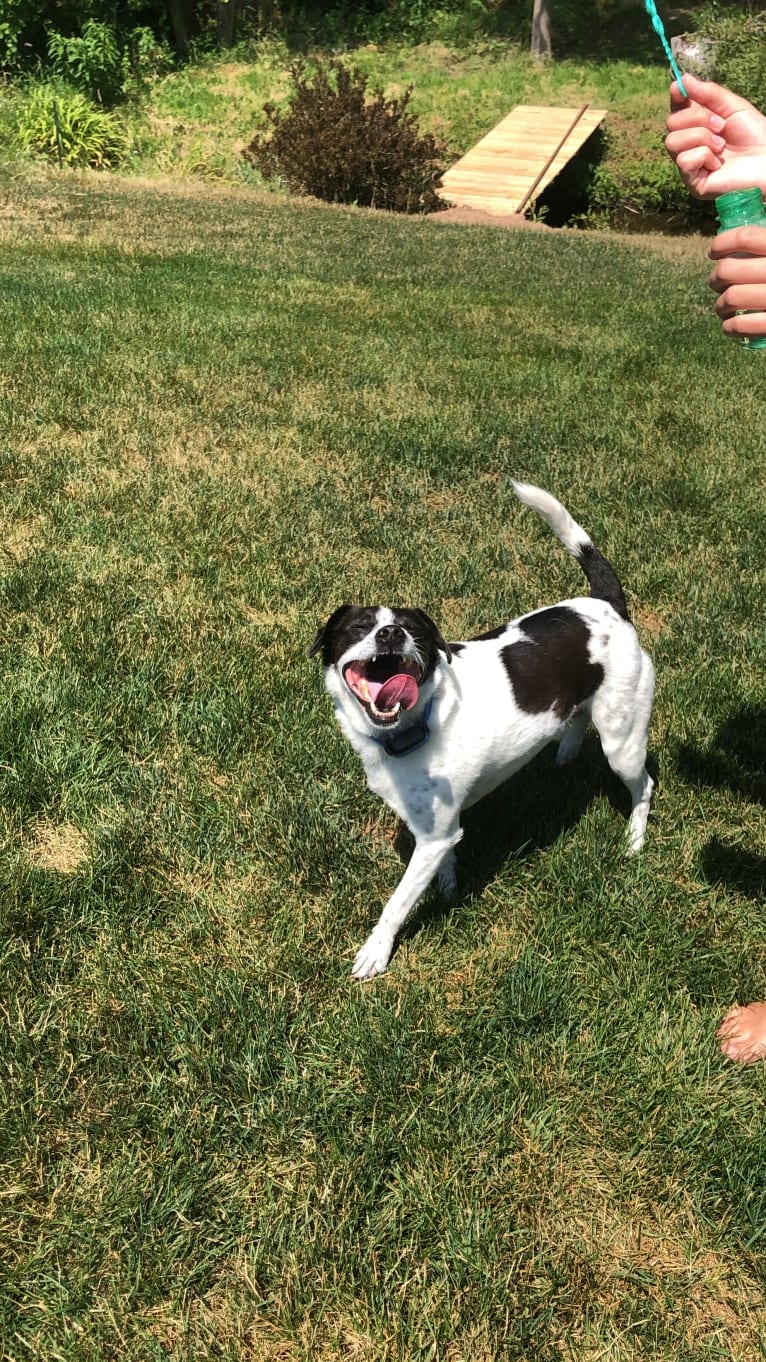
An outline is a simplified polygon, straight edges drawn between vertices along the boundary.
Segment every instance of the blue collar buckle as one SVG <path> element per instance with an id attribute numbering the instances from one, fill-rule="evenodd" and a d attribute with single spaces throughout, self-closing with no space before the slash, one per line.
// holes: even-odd
<path id="1" fill-rule="evenodd" d="M 382 746 L 389 756 L 400 757 L 408 755 L 422 747 L 429 740 L 431 733 L 428 723 L 432 709 L 434 697 L 432 695 L 420 719 L 411 726 L 402 732 L 383 738 L 374 737 L 373 741 Z"/>

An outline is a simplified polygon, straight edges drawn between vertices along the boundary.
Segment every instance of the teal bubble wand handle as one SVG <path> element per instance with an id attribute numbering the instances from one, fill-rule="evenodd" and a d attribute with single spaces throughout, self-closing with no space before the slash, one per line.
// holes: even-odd
<path id="1" fill-rule="evenodd" d="M 673 55 L 671 47 L 667 38 L 663 22 L 657 10 L 654 0 L 644 0 L 645 9 L 651 19 L 653 27 L 661 42 L 674 77 L 684 98 L 688 97 L 683 84 L 681 73 Z"/>

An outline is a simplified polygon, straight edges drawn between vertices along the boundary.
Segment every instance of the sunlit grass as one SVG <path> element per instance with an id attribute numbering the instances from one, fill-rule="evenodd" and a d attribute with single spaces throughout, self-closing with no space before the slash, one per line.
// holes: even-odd
<path id="1" fill-rule="evenodd" d="M 468 228 L 290 203 L 253 192 L 39 174 L 5 180 L 0 208 L 4 347 L 0 497 L 2 1008 L 2 1344 L 8 1358 L 440 1359 L 748 1359 L 763 1355 L 764 1072 L 724 1064 L 713 1041 L 718 1018 L 735 999 L 764 995 L 763 401 L 758 360 L 723 342 L 709 306 L 701 247 L 666 253 L 593 236 Z M 517 475 L 559 494 L 616 564 L 659 677 L 650 751 L 660 780 L 643 857 L 623 860 L 625 806 L 594 741 L 564 777 L 549 753 L 468 817 L 459 860 L 461 900 L 449 913 L 429 895 L 382 979 L 367 989 L 347 979 L 353 954 L 402 870 L 395 821 L 366 789 L 305 651 L 318 623 L 344 598 L 421 603 L 455 638 L 581 588 L 578 569 L 512 494 Z"/>

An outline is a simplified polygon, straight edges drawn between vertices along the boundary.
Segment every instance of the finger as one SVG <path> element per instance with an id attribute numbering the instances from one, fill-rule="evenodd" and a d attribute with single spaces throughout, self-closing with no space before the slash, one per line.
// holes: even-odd
<path id="1" fill-rule="evenodd" d="M 683 80 L 690 100 L 701 105 L 711 113 L 725 119 L 740 111 L 754 107 L 748 101 L 722 86 L 710 81 L 704 81 L 692 75 L 684 75 Z"/>
<path id="2" fill-rule="evenodd" d="M 766 336 L 766 312 L 758 313 L 747 312 L 736 314 L 723 322 L 723 330 L 726 335 L 734 339 L 764 337 Z"/>
<path id="3" fill-rule="evenodd" d="M 681 152 L 675 159 L 677 167 L 683 177 L 693 177 L 701 171 L 714 172 L 722 168 L 723 164 L 721 158 L 716 155 L 712 148 L 701 146 L 689 151 Z"/>
<path id="4" fill-rule="evenodd" d="M 671 112 L 666 121 L 666 126 L 670 132 L 675 132 L 690 128 L 696 128 L 701 131 L 710 128 L 712 115 L 700 105 L 694 103 L 685 105 L 681 110 Z"/>
<path id="5" fill-rule="evenodd" d="M 738 312 L 750 314 L 759 313 L 766 316 L 766 285 L 756 287 L 751 285 L 733 285 L 726 289 L 715 302 L 715 310 L 718 316 L 722 318 L 731 317 Z"/>
<path id="6" fill-rule="evenodd" d="M 722 260 L 727 257 L 736 257 L 746 255 L 756 258 L 756 263 L 762 274 L 766 266 L 766 227 L 750 226 L 741 226 L 719 233 L 713 238 L 708 251 L 709 259 Z M 761 259 L 759 266 L 757 257 Z"/>
<path id="7" fill-rule="evenodd" d="M 746 285 L 752 287 L 766 286 L 766 258 L 762 256 L 724 256 L 717 263 L 710 276 L 711 286 L 719 291 L 731 285 Z"/>
<path id="8" fill-rule="evenodd" d="M 665 139 L 665 146 L 670 155 L 675 158 L 678 154 L 688 151 L 692 151 L 702 146 L 706 146 L 719 156 L 726 146 L 726 140 L 706 127 L 695 126 L 686 129 L 669 132 Z"/>
<path id="9" fill-rule="evenodd" d="M 683 107 L 689 103 L 688 95 L 685 95 L 681 90 L 677 81 L 673 80 L 670 86 L 670 96 L 671 108 Z"/>

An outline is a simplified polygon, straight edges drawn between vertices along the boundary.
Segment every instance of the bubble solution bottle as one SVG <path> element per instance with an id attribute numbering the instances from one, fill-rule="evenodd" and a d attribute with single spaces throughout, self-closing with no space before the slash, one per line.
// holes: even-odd
<path id="1" fill-rule="evenodd" d="M 757 188 L 729 192 L 716 198 L 715 203 L 720 231 L 746 225 L 766 226 L 766 210 L 761 190 Z M 754 338 L 740 337 L 741 345 L 750 350 L 759 350 L 766 349 L 766 335 Z"/>

